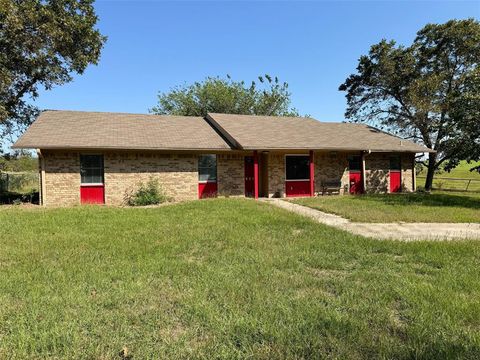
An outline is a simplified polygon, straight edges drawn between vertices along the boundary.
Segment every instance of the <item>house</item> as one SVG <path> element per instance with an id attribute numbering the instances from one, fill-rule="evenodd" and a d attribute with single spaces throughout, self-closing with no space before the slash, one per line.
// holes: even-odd
<path id="1" fill-rule="evenodd" d="M 356 194 L 364 192 L 394 192 L 415 190 L 414 154 L 433 151 L 425 147 L 362 124 L 321 122 L 310 118 L 255 116 L 224 114 L 209 114 L 205 117 L 165 116 L 115 113 L 64 111 L 44 111 L 15 144 L 13 148 L 30 148 L 38 150 L 41 185 L 41 201 L 43 205 L 72 205 L 82 203 L 104 203 L 110 205 L 124 204 L 125 195 L 150 178 L 157 178 L 166 194 L 178 200 L 185 200 L 216 196 L 279 197 L 302 196 L 314 196 L 332 188 L 342 194 Z"/>

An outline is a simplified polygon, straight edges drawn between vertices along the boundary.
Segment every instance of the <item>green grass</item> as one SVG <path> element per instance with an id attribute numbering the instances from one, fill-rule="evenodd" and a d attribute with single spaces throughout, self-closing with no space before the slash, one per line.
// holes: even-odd
<path id="1" fill-rule="evenodd" d="M 311 198 L 297 199 L 293 202 L 303 205 L 342 216 L 356 222 L 445 222 L 449 223 L 480 222 L 480 193 L 473 193 L 435 192 L 434 193 L 386 194 L 365 195 L 357 196 L 322 196 Z"/>
<path id="2" fill-rule="evenodd" d="M 434 175 L 433 187 L 437 189 L 443 189 L 458 190 L 462 191 L 466 189 L 470 191 L 480 192 L 480 173 L 477 171 L 471 171 L 469 170 L 475 166 L 480 166 L 480 162 L 473 162 L 469 164 L 465 161 L 462 161 L 457 167 L 448 172 L 443 171 Z M 417 185 L 423 187 L 425 182 L 426 169 L 425 167 L 417 177 Z M 469 179 L 473 180 L 469 184 Z M 453 179 L 459 179 L 457 180 L 451 180 Z"/>
<path id="3" fill-rule="evenodd" d="M 125 346 L 133 359 L 182 358 L 266 359 L 309 358 L 369 359 L 380 358 L 476 358 L 480 352 L 480 283 L 478 279 L 480 243 L 475 241 L 447 242 L 402 242 L 370 240 L 318 224 L 310 220 L 252 200 L 225 199 L 200 201 L 158 208 L 134 209 L 87 207 L 68 209 L 34 210 L 13 209 L 0 211 L 0 358 L 33 359 L 122 359 L 119 353 Z"/>

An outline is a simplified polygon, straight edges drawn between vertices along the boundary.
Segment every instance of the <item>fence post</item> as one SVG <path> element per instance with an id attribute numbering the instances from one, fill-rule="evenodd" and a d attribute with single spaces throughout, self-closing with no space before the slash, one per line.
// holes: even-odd
<path id="1" fill-rule="evenodd" d="M 470 179 L 467 184 L 465 191 L 468 191 L 468 188 L 471 182 L 471 179 Z"/>

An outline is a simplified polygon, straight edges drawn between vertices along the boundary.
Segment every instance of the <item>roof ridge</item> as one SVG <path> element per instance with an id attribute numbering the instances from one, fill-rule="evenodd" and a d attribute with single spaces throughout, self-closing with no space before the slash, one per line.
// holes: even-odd
<path id="1" fill-rule="evenodd" d="M 74 113 L 97 114 L 102 114 L 125 115 L 139 115 L 143 116 L 162 117 L 177 117 L 200 118 L 204 118 L 201 116 L 179 115 L 167 115 L 144 113 L 135 113 L 123 112 L 101 111 L 78 110 L 53 109 L 45 109 L 40 111 L 42 112 L 40 113 L 51 112 L 65 112 Z"/>

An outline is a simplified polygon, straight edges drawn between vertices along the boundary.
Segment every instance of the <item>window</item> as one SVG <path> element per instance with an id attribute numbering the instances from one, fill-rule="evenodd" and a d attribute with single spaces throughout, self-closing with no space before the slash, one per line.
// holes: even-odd
<path id="1" fill-rule="evenodd" d="M 390 170 L 401 170 L 401 165 L 400 156 L 391 156 L 390 159 Z"/>
<path id="2" fill-rule="evenodd" d="M 199 182 L 216 182 L 217 178 L 217 162 L 216 155 L 211 154 L 207 155 L 202 155 L 199 157 L 198 164 Z"/>
<path id="3" fill-rule="evenodd" d="M 361 171 L 362 165 L 361 156 L 353 155 L 355 156 L 349 156 L 348 158 L 349 166 L 349 170 L 352 171 Z"/>
<path id="4" fill-rule="evenodd" d="M 103 155 L 80 155 L 80 162 L 81 184 L 103 184 L 104 168 L 103 159 Z"/>
<path id="5" fill-rule="evenodd" d="M 310 178 L 309 160 L 309 156 L 286 156 L 286 180 L 309 180 Z"/>

